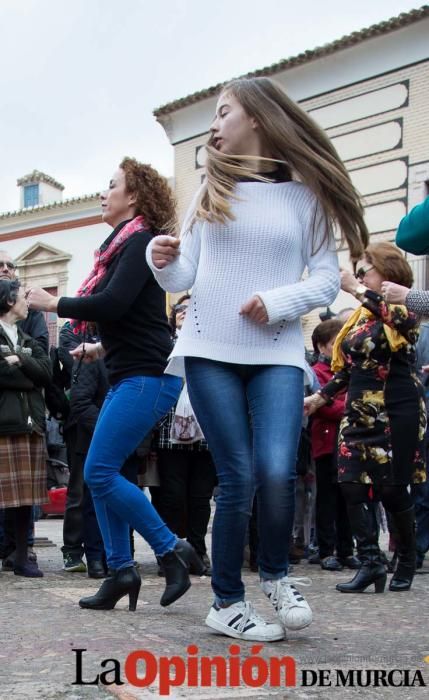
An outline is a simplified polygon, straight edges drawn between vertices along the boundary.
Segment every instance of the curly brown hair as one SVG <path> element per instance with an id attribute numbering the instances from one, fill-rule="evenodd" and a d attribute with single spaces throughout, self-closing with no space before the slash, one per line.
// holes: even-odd
<path id="1" fill-rule="evenodd" d="M 136 195 L 135 214 L 143 216 L 147 225 L 155 232 L 174 235 L 177 230 L 176 207 L 175 199 L 166 179 L 157 172 L 151 165 L 140 163 L 135 158 L 125 157 L 119 166 L 124 172 L 127 192 Z"/>
<path id="2" fill-rule="evenodd" d="M 413 273 L 411 267 L 398 247 L 392 243 L 387 241 L 380 242 L 371 244 L 365 249 L 364 256 L 367 261 L 376 268 L 385 280 L 391 282 L 407 287 L 411 287 L 413 283 Z"/>

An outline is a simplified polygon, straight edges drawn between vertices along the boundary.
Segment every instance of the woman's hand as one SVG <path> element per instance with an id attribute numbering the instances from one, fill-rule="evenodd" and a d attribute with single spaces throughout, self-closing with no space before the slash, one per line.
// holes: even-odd
<path id="1" fill-rule="evenodd" d="M 9 365 L 16 365 L 20 364 L 21 361 L 19 357 L 15 354 L 13 355 L 9 355 L 4 357 L 4 358 Z"/>
<path id="2" fill-rule="evenodd" d="M 170 264 L 180 253 L 179 246 L 180 248 L 180 240 L 171 236 L 163 235 L 159 235 L 154 238 L 154 240 L 151 251 L 153 265 L 159 269 L 163 268 Z"/>
<path id="3" fill-rule="evenodd" d="M 53 312 L 57 312 L 57 309 L 59 298 L 52 295 L 46 291 L 39 287 L 34 287 L 26 290 L 26 298 L 29 308 L 44 311 Z"/>
<path id="4" fill-rule="evenodd" d="M 408 294 L 411 290 L 409 288 L 392 282 L 385 281 L 381 284 L 382 294 L 386 302 L 390 303 L 394 303 L 404 305 Z"/>
<path id="5" fill-rule="evenodd" d="M 246 315 L 253 321 L 257 323 L 264 324 L 268 323 L 268 315 L 264 304 L 261 299 L 258 295 L 254 295 L 246 302 L 242 306 L 239 313 L 242 315 Z"/>
<path id="6" fill-rule="evenodd" d="M 346 292 L 350 293 L 354 295 L 356 292 L 359 284 L 355 277 L 354 277 L 353 273 L 348 270 L 340 269 L 340 277 L 341 289 Z"/>
<path id="7" fill-rule="evenodd" d="M 103 357 L 104 353 L 101 343 L 82 343 L 70 351 L 70 356 L 71 355 L 76 359 L 82 359 L 83 362 L 88 363 L 94 362 Z"/>
<path id="8" fill-rule="evenodd" d="M 328 402 L 318 393 L 315 393 L 310 396 L 304 398 L 304 415 L 309 416 L 316 412 L 320 408 Z"/>

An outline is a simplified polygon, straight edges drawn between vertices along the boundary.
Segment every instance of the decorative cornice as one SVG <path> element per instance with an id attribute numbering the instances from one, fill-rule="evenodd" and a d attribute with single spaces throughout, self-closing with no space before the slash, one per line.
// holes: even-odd
<path id="1" fill-rule="evenodd" d="M 6 219 L 19 216 L 24 216 L 38 212 L 44 212 L 49 210 L 60 209 L 70 207 L 75 204 L 98 200 L 100 196 L 100 193 L 90 194 L 55 202 L 49 204 L 26 208 L 18 210 L 0 213 L 0 221 Z"/>
<path id="2" fill-rule="evenodd" d="M 8 241 L 50 233 L 99 224 L 103 223 L 101 214 L 93 216 L 86 217 L 69 221 L 61 222 L 46 225 L 37 226 L 26 229 L 21 229 L 6 233 L 0 233 L 0 245 L 5 241 Z"/>
<path id="3" fill-rule="evenodd" d="M 64 190 L 64 186 L 56 180 L 50 176 L 42 172 L 37 170 L 33 170 L 32 172 L 22 177 L 17 180 L 17 185 L 35 184 L 40 182 L 44 182 L 62 191 Z"/>
<path id="4" fill-rule="evenodd" d="M 429 5 L 425 5 L 419 8 L 406 13 L 402 13 L 398 16 L 344 36 L 337 40 L 304 52 L 297 55 L 238 77 L 250 78 L 254 77 L 271 76 L 279 72 L 301 65 L 344 49 L 354 46 L 362 41 L 389 33 L 419 21 L 429 16 Z M 168 103 L 154 110 L 153 114 L 159 120 L 163 117 L 180 109 L 218 94 L 222 87 L 229 80 Z"/>

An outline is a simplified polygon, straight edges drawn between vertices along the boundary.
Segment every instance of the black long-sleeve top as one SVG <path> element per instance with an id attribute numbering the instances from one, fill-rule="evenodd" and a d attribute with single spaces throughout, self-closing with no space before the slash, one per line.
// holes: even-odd
<path id="1" fill-rule="evenodd" d="M 103 347 L 106 352 L 105 361 L 110 383 L 115 384 L 123 379 L 134 376 L 159 376 L 163 374 L 172 345 L 166 314 L 165 293 L 159 286 L 146 262 L 145 254 L 146 248 L 153 236 L 152 232 L 142 231 L 132 235 L 111 262 L 105 275 L 89 297 L 61 297 L 58 304 L 58 316 L 96 322 Z M 101 251 L 106 248 L 127 222 L 126 221 L 117 226 L 101 247 Z"/>

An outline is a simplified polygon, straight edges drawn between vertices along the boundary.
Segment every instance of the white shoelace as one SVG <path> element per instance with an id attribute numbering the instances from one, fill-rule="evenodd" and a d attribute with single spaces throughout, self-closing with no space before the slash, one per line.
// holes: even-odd
<path id="1" fill-rule="evenodd" d="M 312 586 L 312 581 L 313 580 L 308 577 L 294 577 L 290 576 L 292 577 L 286 577 L 286 581 L 285 579 L 280 579 L 281 582 L 287 585 Z"/>
<path id="2" fill-rule="evenodd" d="M 241 620 L 236 628 L 238 632 L 243 633 L 244 629 L 249 621 L 259 623 L 266 624 L 264 619 L 257 614 L 250 602 L 245 601 L 244 603 L 245 609 Z"/>
<path id="3" fill-rule="evenodd" d="M 275 589 L 271 596 L 271 600 L 275 607 L 277 606 L 283 590 L 287 587 L 292 586 L 294 587 L 299 586 L 312 586 L 312 580 L 308 577 L 287 577 L 273 582 L 275 585 Z M 289 600 L 291 599 L 291 593 L 288 591 L 285 592 Z M 294 597 L 293 601 L 295 604 L 299 604 Z"/>

